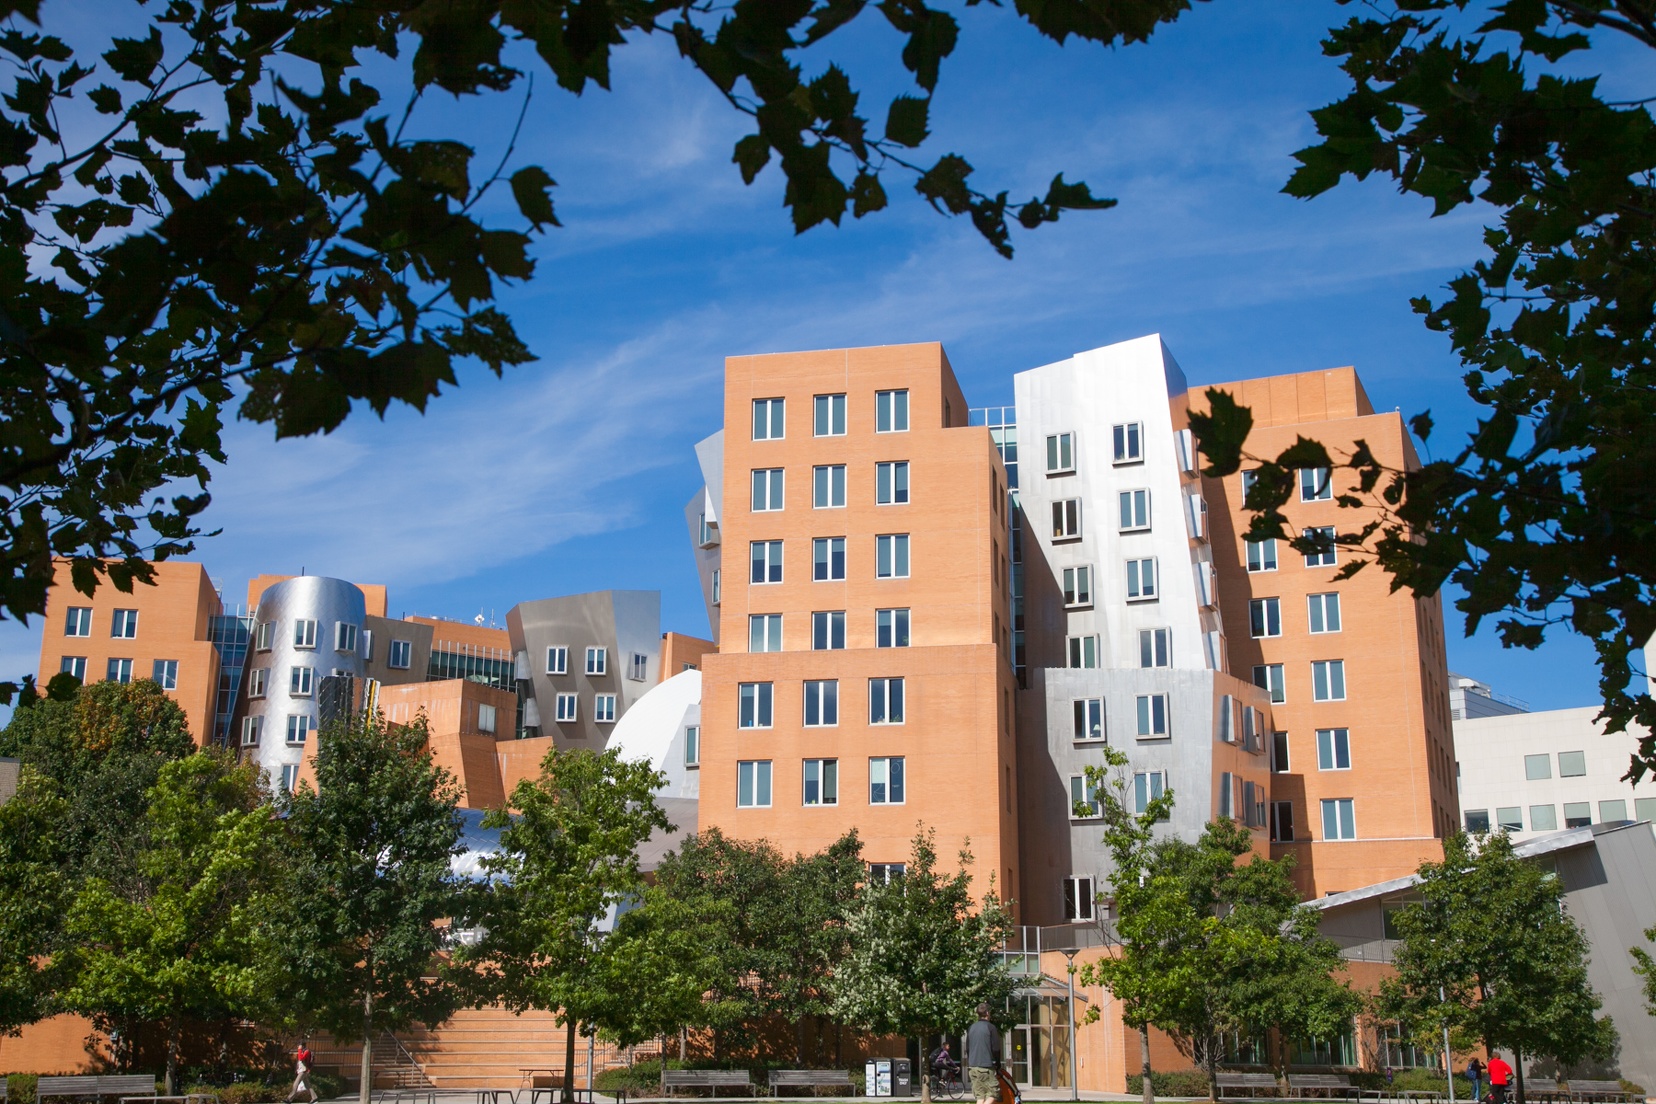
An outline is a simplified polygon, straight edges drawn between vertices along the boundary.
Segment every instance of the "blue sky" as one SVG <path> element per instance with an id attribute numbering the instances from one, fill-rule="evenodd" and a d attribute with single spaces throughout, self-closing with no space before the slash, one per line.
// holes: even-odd
<path id="1" fill-rule="evenodd" d="M 499 379 L 473 372 L 424 417 L 396 411 L 382 423 L 365 410 L 329 437 L 274 443 L 268 428 L 235 422 L 206 523 L 224 534 L 201 541 L 197 555 L 236 603 L 253 573 L 307 571 L 390 585 L 391 612 L 503 618 L 514 601 L 612 586 L 662 590 L 665 628 L 706 635 L 681 509 L 700 482 L 691 446 L 718 426 L 722 357 L 750 352 L 941 340 L 973 405 L 1011 403 L 1011 373 L 1117 340 L 1159 331 L 1193 384 L 1355 364 L 1377 409 L 1433 410 L 1445 450 L 1474 418 L 1445 339 L 1427 332 L 1407 305 L 1479 255 L 1482 215 L 1474 209 L 1439 219 L 1380 180 L 1348 185 L 1308 204 L 1279 194 L 1296 150 L 1313 141 L 1307 110 L 1342 94 L 1342 76 L 1317 46 L 1324 29 L 1350 14 L 1329 0 L 1232 2 L 1205 5 L 1142 47 L 1053 46 L 1004 10 L 966 10 L 961 47 L 944 67 L 927 153 L 958 150 L 978 167 L 981 180 L 1029 195 L 1061 170 L 1121 204 L 1018 236 L 1016 260 L 1002 260 L 963 222 L 937 216 L 893 177 L 893 207 L 868 220 L 793 236 L 774 169 L 746 188 L 728 158 L 745 122 L 662 41 L 631 44 L 616 55 L 613 91 L 570 96 L 540 74 L 515 160 L 543 164 L 560 183 L 554 195 L 564 226 L 538 241 L 539 275 L 501 300 L 540 359 Z M 1536 653 L 1504 651 L 1488 631 L 1467 641 L 1451 614 L 1448 652 L 1452 666 L 1545 709 L 1592 703 L 1597 684 L 1589 646 L 1561 635 Z M 883 122 L 885 99 L 903 88 L 895 38 L 869 15 L 827 48 L 868 94 L 865 113 Z M 466 137 L 492 165 L 518 113 L 517 98 L 431 104 L 420 122 L 428 133 Z M 39 626 L 0 631 L 0 663 L 32 670 Z"/>

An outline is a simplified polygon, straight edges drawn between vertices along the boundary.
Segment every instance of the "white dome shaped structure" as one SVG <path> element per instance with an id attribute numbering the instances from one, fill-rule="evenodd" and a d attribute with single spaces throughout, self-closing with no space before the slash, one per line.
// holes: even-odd
<path id="1" fill-rule="evenodd" d="M 667 783 L 659 793 L 660 798 L 699 798 L 699 771 L 686 764 L 687 729 L 696 728 L 699 734 L 702 684 L 701 672 L 692 669 L 681 672 L 652 688 L 634 703 L 615 725 L 607 745 L 607 749 L 618 749 L 623 759 L 646 762 L 667 775 Z"/>

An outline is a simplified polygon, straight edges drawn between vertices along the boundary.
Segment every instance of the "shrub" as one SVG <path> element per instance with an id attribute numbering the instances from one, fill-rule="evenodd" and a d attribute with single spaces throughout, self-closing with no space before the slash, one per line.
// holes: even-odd
<path id="1" fill-rule="evenodd" d="M 1353 1085 L 1362 1089 L 1383 1090 L 1390 1088 L 1393 1092 L 1414 1091 L 1444 1092 L 1447 1079 L 1442 1071 L 1421 1068 L 1393 1069 L 1393 1081 L 1388 1085 L 1384 1071 L 1363 1071 L 1351 1073 L 1350 1078 Z M 1456 1085 L 1457 1098 L 1470 1097 L 1470 1086 L 1463 1077 Z"/>
<path id="2" fill-rule="evenodd" d="M 1206 1098 L 1210 1094 L 1206 1074 L 1196 1069 L 1173 1071 L 1152 1071 L 1151 1082 L 1155 1096 L 1194 1097 Z M 1127 1080 L 1127 1092 L 1132 1095 L 1142 1094 L 1142 1074 L 1129 1074 Z"/>
<path id="3" fill-rule="evenodd" d="M 37 1075 L 28 1073 L 14 1073 L 6 1077 L 9 1101 L 32 1101 L 35 1096 L 37 1081 Z"/>

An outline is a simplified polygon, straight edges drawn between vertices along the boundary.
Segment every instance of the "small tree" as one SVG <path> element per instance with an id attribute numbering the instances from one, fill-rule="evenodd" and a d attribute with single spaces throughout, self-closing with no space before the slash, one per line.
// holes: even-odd
<path id="1" fill-rule="evenodd" d="M 1588 1057 L 1606 1057 L 1609 1043 L 1608 1021 L 1594 1018 L 1602 1002 L 1587 980 L 1587 939 L 1563 906 L 1563 889 L 1554 873 L 1518 858 L 1506 833 L 1495 833 L 1476 842 L 1462 833 L 1445 841 L 1445 861 L 1420 866 L 1417 901 L 1400 908 L 1394 917 L 1400 940 L 1394 955 L 1396 974 L 1381 985 L 1380 1009 L 1428 1038 L 1438 1037 L 1445 1025 L 1481 1039 L 1486 1050 L 1509 1049 L 1514 1053 L 1520 1104 L 1524 1098 L 1524 1057 L 1546 1056 L 1566 1065 Z"/>
<path id="2" fill-rule="evenodd" d="M 1642 948 L 1631 948 L 1630 952 L 1636 962 L 1633 971 L 1644 979 L 1643 986 L 1647 1012 L 1656 1017 L 1656 960 Z M 1656 926 L 1644 931 L 1645 939 L 1656 943 Z"/>
<path id="3" fill-rule="evenodd" d="M 828 848 L 813 855 L 797 854 L 783 865 L 781 876 L 782 895 L 774 915 L 774 971 L 766 981 L 768 1003 L 795 1027 L 795 1063 L 805 1064 L 806 1019 L 830 1015 L 833 1006 L 833 977 L 849 950 L 848 914 L 857 900 L 858 887 L 864 876 L 860 840 L 854 828 Z"/>
<path id="4" fill-rule="evenodd" d="M 49 1014 L 52 995 L 64 962 L 54 955 L 62 915 L 72 894 L 72 882 L 66 868 L 68 857 L 61 830 L 70 805 L 57 795 L 54 784 L 26 766 L 16 795 L 0 805 L 0 1034 L 10 1033 Z"/>
<path id="5" fill-rule="evenodd" d="M 914 836 L 910 859 L 901 878 L 865 882 L 848 916 L 849 949 L 836 974 L 832 1011 L 843 1021 L 873 1033 L 924 1037 L 938 1031 L 961 1032 L 975 1019 L 975 1006 L 981 1002 L 1001 1010 L 1012 993 L 1015 981 L 999 954 L 1012 930 L 1011 915 L 994 890 L 993 877 L 981 903 L 972 895 L 971 852 L 962 849 L 956 874 L 943 874 L 937 868 L 934 831 L 927 829 Z M 921 1099 L 930 1104 L 930 1080 L 921 1074 Z"/>
<path id="6" fill-rule="evenodd" d="M 388 726 L 378 714 L 336 723 L 321 732 L 315 759 L 316 789 L 304 784 L 286 800 L 293 878 L 272 918 L 282 956 L 282 1003 L 290 1021 L 314 1023 L 344 1043 L 361 1042 L 360 1104 L 369 1104 L 373 1041 L 377 1032 L 445 1021 L 460 1003 L 458 987 L 435 969 L 435 958 L 444 945 L 444 922 L 464 913 L 466 890 L 450 863 L 462 848 L 457 806 L 461 788 L 429 756 L 424 715 L 408 726 Z"/>

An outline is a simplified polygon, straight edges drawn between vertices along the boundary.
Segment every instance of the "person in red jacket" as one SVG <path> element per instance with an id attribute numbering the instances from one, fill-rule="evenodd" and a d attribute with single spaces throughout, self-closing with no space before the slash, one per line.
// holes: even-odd
<path id="1" fill-rule="evenodd" d="M 1513 1068 L 1497 1054 L 1491 1056 L 1486 1067 L 1491 1089 L 1490 1098 L 1497 1104 L 1505 1104 L 1513 1075 Z"/>
<path id="2" fill-rule="evenodd" d="M 307 1095 L 311 1104 L 317 1104 L 319 1098 L 311 1081 L 311 1068 L 314 1058 L 313 1053 L 308 1046 L 308 1040 L 301 1039 L 295 1051 L 296 1075 L 294 1085 L 287 1099 L 288 1104 L 292 1104 L 302 1092 Z"/>

